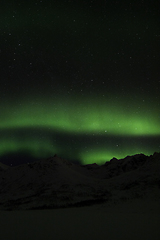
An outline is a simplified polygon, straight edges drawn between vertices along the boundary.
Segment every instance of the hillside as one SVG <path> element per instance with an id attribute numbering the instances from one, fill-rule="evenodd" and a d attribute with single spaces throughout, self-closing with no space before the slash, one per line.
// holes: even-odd
<path id="1" fill-rule="evenodd" d="M 145 198 L 153 199 L 157 200 L 160 199 L 160 153 L 155 153 L 149 157 L 142 154 L 138 154 L 133 156 L 128 156 L 123 159 L 113 159 L 100 166 L 96 164 L 84 165 L 77 165 L 61 158 L 56 156 L 43 160 L 38 161 L 33 163 L 20 165 L 15 167 L 8 167 L 3 164 L 0 164 L 0 209 L 12 210 L 15 209 L 38 209 L 53 208 L 77 206 L 82 206 L 96 204 L 108 201 L 122 201 L 130 199 Z"/>

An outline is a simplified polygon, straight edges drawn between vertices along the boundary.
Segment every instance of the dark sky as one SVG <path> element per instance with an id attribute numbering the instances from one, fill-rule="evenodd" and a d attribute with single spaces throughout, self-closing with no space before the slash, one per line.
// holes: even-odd
<path id="1" fill-rule="evenodd" d="M 152 154 L 156 151 L 160 151 L 160 72 L 159 68 L 160 56 L 160 13 L 158 1 L 135 0 L 131 1 L 90 1 L 36 0 L 29 1 L 17 0 L 8 0 L 1 3 L 0 26 L 0 97 L 0 162 L 14 165 L 39 159 L 49 157 L 55 154 L 84 164 L 93 162 L 102 163 L 114 157 L 120 158 L 137 153 Z"/>

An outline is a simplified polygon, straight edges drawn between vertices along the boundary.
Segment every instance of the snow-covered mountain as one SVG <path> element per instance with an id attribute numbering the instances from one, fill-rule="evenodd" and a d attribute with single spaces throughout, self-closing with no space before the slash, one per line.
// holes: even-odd
<path id="1" fill-rule="evenodd" d="M 95 203 L 100 203 L 104 201 L 117 201 L 138 198 L 147 198 L 160 199 L 160 153 L 155 153 L 149 157 L 142 154 L 131 156 L 119 160 L 115 158 L 100 166 L 96 164 L 82 165 L 77 165 L 56 156 L 43 160 L 38 161 L 33 163 L 20 165 L 15 167 L 9 167 L 0 163 L 0 209 L 38 209 L 77 206 L 82 206 Z"/>

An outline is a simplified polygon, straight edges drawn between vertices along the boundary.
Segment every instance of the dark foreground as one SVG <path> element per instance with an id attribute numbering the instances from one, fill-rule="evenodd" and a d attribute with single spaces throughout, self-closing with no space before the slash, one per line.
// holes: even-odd
<path id="1" fill-rule="evenodd" d="M 160 206 L 159 201 L 135 200 L 133 201 L 125 201 L 117 203 L 108 203 L 78 208 L 70 208 L 47 210 L 9 211 L 0 211 L 0 238 L 4 240 L 37 240 L 54 240 L 52 239 L 61 240 L 83 240 L 105 240 L 103 239 L 112 240 L 136 240 L 152 240 L 150 239 L 159 240 L 160 238 Z"/>

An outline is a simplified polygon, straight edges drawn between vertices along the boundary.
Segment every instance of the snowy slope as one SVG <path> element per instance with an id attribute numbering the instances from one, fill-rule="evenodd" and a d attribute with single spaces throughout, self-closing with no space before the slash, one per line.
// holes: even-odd
<path id="1" fill-rule="evenodd" d="M 74 206 L 79 206 L 96 203 L 100 203 L 104 201 L 115 201 L 139 198 L 151 198 L 160 199 L 160 153 L 156 153 L 148 157 L 142 154 L 138 154 L 133 156 L 127 156 L 126 158 L 118 160 L 115 158 L 101 166 L 96 164 L 84 165 L 77 165 L 56 156 L 45 160 L 41 160 L 33 163 L 20 165 L 15 167 L 6 167 L 1 164 L 0 167 L 0 209 L 24 209 L 47 208 L 52 208 Z"/>
<path id="2" fill-rule="evenodd" d="M 1 171 L 5 170 L 9 168 L 10 167 L 4 164 L 0 163 L 0 171 Z"/>

